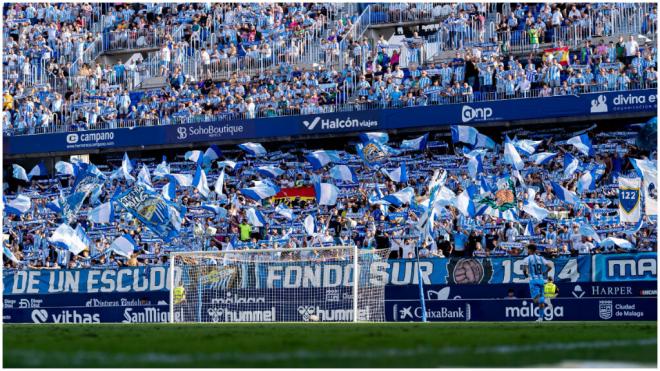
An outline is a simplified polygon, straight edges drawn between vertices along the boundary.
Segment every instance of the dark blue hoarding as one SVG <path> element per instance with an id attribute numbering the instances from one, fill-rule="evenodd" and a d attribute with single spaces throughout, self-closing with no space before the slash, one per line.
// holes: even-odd
<path id="1" fill-rule="evenodd" d="M 569 117 L 581 117 L 630 113 L 646 113 L 653 116 L 657 110 L 657 91 L 653 89 L 619 92 L 608 92 L 541 98 L 518 99 L 497 101 L 373 110 L 241 120 L 172 125 L 86 131 L 82 132 L 3 137 L 4 155 L 19 155 L 71 151 L 82 152 L 100 149 L 117 149 L 133 147 L 231 141 L 266 138 L 316 136 L 365 131 L 447 126 L 457 124 L 477 125 L 500 122 Z"/>

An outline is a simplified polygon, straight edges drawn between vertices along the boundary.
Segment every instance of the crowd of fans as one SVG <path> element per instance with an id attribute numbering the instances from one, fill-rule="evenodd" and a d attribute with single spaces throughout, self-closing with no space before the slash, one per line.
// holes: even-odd
<path id="1" fill-rule="evenodd" d="M 203 165 L 211 192 L 205 198 L 197 186 L 180 182 L 171 201 L 187 209 L 177 237 L 167 244 L 115 202 L 113 219 L 107 225 L 90 221 L 90 211 L 139 183 L 148 184 L 158 193 L 168 194 L 162 187 L 173 180 L 163 171 L 192 179 L 198 165 L 195 161 L 177 158 L 166 164 L 153 159 L 136 159 L 131 173 L 121 159 L 108 159 L 96 165 L 105 178 L 101 191 L 86 200 L 71 225 L 79 224 L 90 239 L 89 246 L 77 256 L 49 241 L 54 229 L 67 221 L 52 205 L 67 196 L 76 181 L 76 175 L 58 173 L 33 177 L 30 182 L 13 181 L 19 188 L 5 186 L 6 202 L 11 203 L 18 194 L 31 198 L 30 207 L 23 212 L 4 212 L 5 267 L 48 269 L 100 266 L 131 266 L 166 262 L 168 251 L 291 248 L 355 244 L 363 249 L 391 249 L 390 258 L 495 256 L 524 255 L 526 243 L 533 242 L 540 246 L 548 257 L 567 255 L 646 251 L 656 251 L 656 217 L 643 214 L 642 221 L 637 227 L 620 223 L 618 211 L 618 177 L 637 177 L 630 159 L 655 158 L 655 153 L 642 150 L 634 144 L 638 133 L 629 129 L 600 132 L 591 128 L 586 131 L 593 144 L 595 156 L 586 156 L 565 140 L 577 134 L 559 128 L 536 131 L 516 130 L 514 140 L 525 162 L 525 168 L 518 172 L 502 161 L 502 147 L 475 149 L 482 156 L 483 168 L 472 174 L 469 163 L 475 152 L 465 152 L 462 143 L 431 139 L 422 150 L 388 148 L 389 155 L 381 167 L 367 164 L 351 144 L 338 151 L 339 159 L 315 171 L 305 159 L 312 149 L 282 143 L 260 158 L 229 148 L 222 148 L 222 156 Z M 424 203 L 430 197 L 429 180 L 446 176 L 443 193 L 447 199 L 434 218 L 430 238 L 421 240 L 419 223 L 424 214 Z M 464 190 L 475 187 L 479 190 L 471 196 L 476 206 L 482 207 L 486 198 L 512 202 L 508 213 L 486 211 L 474 217 L 466 216 L 449 194 L 460 195 Z M 581 175 L 595 170 L 601 175 L 591 187 L 579 191 L 580 202 L 565 202 L 555 192 L 549 182 L 556 182 L 574 193 Z M 272 182 L 292 197 L 281 194 L 258 201 L 248 197 L 242 190 L 253 185 L 255 181 Z M 340 190 L 335 204 L 319 205 L 309 189 L 318 182 L 334 183 Z M 131 235 L 138 247 L 130 256 L 122 256 L 110 248 L 115 238 L 125 234 Z M 330 168 L 341 164 L 349 166 L 357 175 L 358 182 L 338 180 Z M 414 191 L 414 197 L 399 204 L 383 200 L 409 187 Z M 602 239 L 614 237 L 628 243 L 606 244 L 583 232 L 583 225 L 589 225 Z M 547 216 L 537 221 L 525 208 L 532 201 L 549 212 Z M 279 168 L 283 173 L 267 176 L 255 169 L 269 165 Z M 539 162 L 530 155 L 543 152 L 557 153 L 552 160 Z M 275 208 L 284 202 L 291 210 L 294 218 L 289 220 Z M 568 154 L 579 159 L 579 165 L 569 171 L 564 164 Z M 407 180 L 392 175 L 403 163 L 407 168 Z M 310 233 L 304 222 L 308 215 L 314 215 L 314 233 Z M 248 216 L 251 207 L 264 214 L 263 222 Z M 213 189 L 222 170 L 225 176 L 218 193 Z M 7 250 L 11 251 L 16 260 L 7 258 Z"/>
<path id="2" fill-rule="evenodd" d="M 339 4 L 185 4 L 61 5 L 29 4 L 9 4 L 4 10 L 6 21 L 4 51 L 3 134 L 9 135 L 165 124 L 207 120 L 265 117 L 373 108 L 414 106 L 524 97 L 540 97 L 608 90 L 624 90 L 657 86 L 656 44 L 639 45 L 636 35 L 621 35 L 616 42 L 586 42 L 571 50 L 567 61 L 537 48 L 524 56 L 515 55 L 507 48 L 463 44 L 463 35 L 475 24 L 468 19 L 484 19 L 486 6 L 478 4 L 439 5 L 429 11 L 449 32 L 450 49 L 458 50 L 454 57 L 441 63 L 403 63 L 401 49 L 384 40 L 353 39 L 349 32 L 357 15 L 338 11 Z M 585 22 L 594 27 L 620 8 L 596 4 L 558 5 L 539 4 L 532 6 L 515 5 L 508 14 L 501 12 L 498 36 L 516 29 L 527 34 L 535 45 L 551 39 L 552 30 L 572 22 Z M 95 41 L 94 22 L 100 23 L 106 48 L 139 48 L 141 44 L 154 46 L 158 51 L 155 61 L 133 59 L 104 65 L 85 60 L 84 51 Z M 270 68 L 254 71 L 237 70 L 221 77 L 213 72 L 225 69 L 239 58 L 271 61 Z M 317 66 L 299 65 L 290 57 L 305 53 L 303 40 L 317 41 L 322 52 Z M 166 77 L 165 87 L 145 91 L 135 91 L 147 69 Z M 385 12 L 425 15 L 411 6 L 399 8 L 391 6 Z M 424 39 L 415 34 L 409 55 L 416 55 L 415 44 L 424 45 Z M 34 79 L 43 73 L 51 77 L 46 84 L 34 84 Z M 557 46 L 570 42 L 572 36 L 567 34 L 559 38 Z M 656 10 L 651 8 L 648 15 L 649 25 L 655 22 Z M 190 75 L 191 62 L 199 72 L 197 76 Z"/>

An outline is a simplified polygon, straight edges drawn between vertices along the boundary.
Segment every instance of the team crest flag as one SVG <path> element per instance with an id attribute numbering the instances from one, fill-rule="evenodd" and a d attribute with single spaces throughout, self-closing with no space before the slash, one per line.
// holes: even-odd
<path id="1" fill-rule="evenodd" d="M 376 166 L 387 160 L 391 154 L 390 148 L 380 143 L 373 141 L 362 144 L 362 143 L 357 144 L 356 148 L 359 156 L 364 161 L 367 166 L 372 167 Z"/>
<path id="2" fill-rule="evenodd" d="M 621 223 L 637 223 L 641 217 L 641 178 L 627 178 L 619 177 L 619 218 Z"/>
<path id="3" fill-rule="evenodd" d="M 178 236 L 178 230 L 186 209 L 179 210 L 175 203 L 166 200 L 159 194 L 148 190 L 140 185 L 135 185 L 134 187 L 117 197 L 116 201 L 125 209 L 152 231 L 166 242 L 171 241 L 174 237 Z"/>
<path id="4" fill-rule="evenodd" d="M 517 199 L 516 192 L 513 180 L 509 178 L 500 178 L 496 185 L 497 189 L 494 194 L 490 192 L 486 193 L 482 199 L 478 201 L 478 205 L 482 205 L 480 209 L 482 213 L 507 220 L 517 220 Z"/>

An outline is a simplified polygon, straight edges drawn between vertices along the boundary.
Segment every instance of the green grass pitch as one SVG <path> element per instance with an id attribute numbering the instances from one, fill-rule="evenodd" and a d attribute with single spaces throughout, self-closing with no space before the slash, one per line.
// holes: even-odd
<path id="1" fill-rule="evenodd" d="M 190 324 L 174 325 L 160 324 L 48 325 L 4 325 L 3 361 L 5 367 L 464 367 L 492 367 L 551 366 L 568 361 L 600 361 L 633 363 L 654 367 L 657 363 L 657 322 L 643 322 L 547 323 L 372 323 L 344 324 L 319 323 L 297 324 Z"/>

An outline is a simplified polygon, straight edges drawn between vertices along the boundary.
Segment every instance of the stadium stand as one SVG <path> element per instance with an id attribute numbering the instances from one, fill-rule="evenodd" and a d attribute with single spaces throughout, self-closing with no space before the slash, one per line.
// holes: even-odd
<path id="1" fill-rule="evenodd" d="M 209 4 L 68 4 L 16 3 L 4 5 L 3 133 L 4 137 L 109 129 L 411 107 L 560 96 L 657 88 L 656 4 L 344 4 L 337 3 Z M 342 140 L 338 151 L 317 147 L 315 152 L 277 143 L 263 157 L 253 146 L 200 148 L 170 160 L 101 158 L 95 165 L 72 161 L 57 162 L 54 172 L 39 164 L 28 172 L 12 163 L 12 187 L 6 187 L 4 262 L 6 268 L 58 269 L 97 266 L 134 266 L 166 263 L 168 251 L 314 246 L 356 244 L 362 248 L 392 248 L 392 257 L 405 258 L 436 256 L 510 256 L 525 254 L 524 242 L 537 241 L 548 257 L 575 254 L 597 254 L 656 250 L 656 220 L 645 215 L 633 230 L 619 220 L 617 202 L 618 176 L 637 174 L 644 178 L 655 152 L 635 143 L 637 133 L 631 129 L 566 132 L 555 129 L 516 131 L 514 140 L 504 136 L 492 139 L 456 125 L 453 142 L 423 136 L 392 149 L 382 136 L 365 136 L 362 150 Z M 165 230 L 152 229 L 118 201 L 123 193 L 138 189 L 158 198 L 166 210 Z M 419 228 L 428 216 L 429 180 L 440 166 L 442 209 L 427 231 Z M 135 243 L 135 251 L 118 250 L 112 242 L 128 234 Z M 75 222 L 79 226 L 74 235 L 58 227 Z M 306 216 L 313 215 L 314 232 L 310 232 Z M 64 240 L 53 240 L 55 230 L 65 234 Z M 87 248 L 70 248 L 79 238 Z M 408 33 L 407 25 L 421 26 Z"/>
<path id="2" fill-rule="evenodd" d="M 4 32 L 4 96 L 3 134 L 18 135 L 294 115 L 577 94 L 589 92 L 653 88 L 657 87 L 656 8 L 654 4 L 525 4 L 392 4 L 240 4 L 145 4 L 61 6 L 31 3 L 6 5 L 3 12 L 8 25 Z M 390 36 L 374 33 L 384 27 L 413 23 L 434 31 Z"/>

